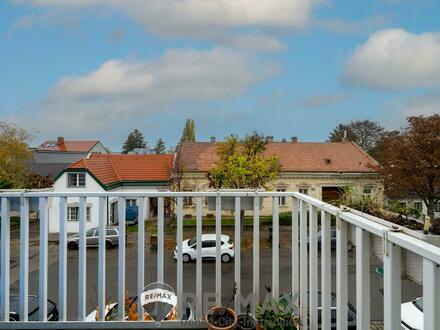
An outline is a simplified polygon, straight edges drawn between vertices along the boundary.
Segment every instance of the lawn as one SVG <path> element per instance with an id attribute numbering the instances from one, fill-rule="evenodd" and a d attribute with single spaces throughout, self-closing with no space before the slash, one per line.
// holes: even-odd
<path id="1" fill-rule="evenodd" d="M 280 225 L 291 225 L 291 213 L 287 212 L 283 213 L 280 213 L 279 217 Z M 232 227 L 235 225 L 235 221 L 234 217 L 228 216 L 222 216 L 222 226 L 227 227 Z M 196 218 L 189 218 L 187 219 L 183 219 L 183 228 L 196 228 Z M 211 217 L 202 217 L 202 223 L 203 227 L 215 227 L 215 219 Z M 157 223 L 155 219 L 152 221 L 145 221 L 145 230 L 148 231 L 152 230 L 155 231 L 156 229 Z M 166 224 L 164 228 L 164 232 L 175 232 L 177 226 L 176 219 L 170 224 Z M 272 216 L 260 216 L 260 225 L 270 225 L 272 222 Z M 253 226 L 253 216 L 245 216 L 243 226 Z M 127 226 L 126 232 L 138 232 L 138 224 Z"/>

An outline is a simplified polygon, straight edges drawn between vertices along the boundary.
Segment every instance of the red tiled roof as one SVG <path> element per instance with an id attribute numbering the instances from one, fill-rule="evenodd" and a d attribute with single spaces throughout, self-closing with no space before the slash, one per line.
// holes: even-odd
<path id="1" fill-rule="evenodd" d="M 61 144 L 58 144 L 57 141 L 46 141 L 36 148 L 39 151 L 54 151 L 77 152 L 87 152 L 91 150 L 99 141 L 95 140 L 96 141 L 65 141 Z"/>
<path id="2" fill-rule="evenodd" d="M 89 158 L 83 158 L 69 166 L 68 169 L 86 169 L 92 173 L 103 185 L 108 185 L 128 181 L 169 181 L 171 176 L 171 172 L 174 155 L 170 154 L 158 155 L 137 155 L 127 154 L 110 155 L 94 154 Z"/>
<path id="3" fill-rule="evenodd" d="M 268 143 L 263 155 L 278 155 L 283 171 L 292 172 L 369 172 L 373 173 L 376 171 L 370 167 L 379 164 L 354 143 L 346 142 L 335 143 L 319 142 L 274 142 Z M 185 171 L 209 171 L 216 163 L 218 159 L 216 148 L 219 143 L 199 142 L 187 142 L 181 144 L 179 149 L 178 162 L 179 166 Z"/>

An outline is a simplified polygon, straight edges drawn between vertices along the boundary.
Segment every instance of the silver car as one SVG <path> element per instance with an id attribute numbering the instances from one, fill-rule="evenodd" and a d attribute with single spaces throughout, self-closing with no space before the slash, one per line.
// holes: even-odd
<path id="1" fill-rule="evenodd" d="M 119 244 L 119 232 L 117 228 L 113 227 L 107 227 L 106 229 L 105 244 L 106 248 L 111 248 Z M 91 228 L 86 233 L 86 241 L 88 247 L 95 247 L 99 246 L 99 228 Z M 79 234 L 74 234 L 68 238 L 67 244 L 68 248 L 73 250 L 78 249 L 79 245 Z"/>

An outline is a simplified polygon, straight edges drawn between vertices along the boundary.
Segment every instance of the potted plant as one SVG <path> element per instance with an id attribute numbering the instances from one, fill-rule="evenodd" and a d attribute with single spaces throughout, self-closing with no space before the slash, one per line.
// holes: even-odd
<path id="1" fill-rule="evenodd" d="M 255 318 L 250 314 L 250 306 L 248 303 L 247 307 L 246 312 L 245 314 L 241 314 L 237 316 L 237 322 L 236 329 L 239 330 L 255 330 L 257 327 L 257 322 Z"/>
<path id="2" fill-rule="evenodd" d="M 301 324 L 299 318 L 296 313 L 296 308 L 292 303 L 292 299 L 287 299 L 285 295 L 278 298 L 273 298 L 272 296 L 270 287 L 266 286 L 267 294 L 263 302 L 257 306 L 256 317 L 258 322 L 257 326 L 259 329 L 282 330 L 297 330 Z"/>
<path id="3" fill-rule="evenodd" d="M 236 288 L 234 285 L 233 295 L 226 307 L 220 306 L 216 306 L 210 309 L 206 315 L 205 318 L 208 325 L 208 329 L 215 330 L 231 330 L 235 328 L 237 321 L 237 315 L 231 307 L 232 302 L 234 299 L 236 292 Z"/>

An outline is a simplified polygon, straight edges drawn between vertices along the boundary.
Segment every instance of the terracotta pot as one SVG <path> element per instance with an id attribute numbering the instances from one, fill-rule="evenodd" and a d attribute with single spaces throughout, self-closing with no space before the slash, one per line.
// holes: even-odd
<path id="1" fill-rule="evenodd" d="M 221 306 L 216 306 L 212 308 L 211 308 L 205 316 L 205 319 L 208 325 L 208 329 L 213 330 L 231 330 L 235 328 L 237 321 L 237 316 L 235 312 L 230 308 L 226 308 L 226 313 L 232 316 L 233 320 L 233 322 L 230 326 L 226 327 L 217 327 L 211 324 L 208 319 L 208 316 L 218 312 L 222 312 L 225 308 Z"/>

